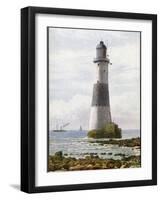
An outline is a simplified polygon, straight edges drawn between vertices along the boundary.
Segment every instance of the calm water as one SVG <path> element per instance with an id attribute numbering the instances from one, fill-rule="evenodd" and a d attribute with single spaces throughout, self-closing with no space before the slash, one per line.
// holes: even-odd
<path id="1" fill-rule="evenodd" d="M 117 145 L 111 145 L 107 144 L 103 145 L 99 144 L 96 139 L 91 139 L 87 138 L 87 131 L 75 131 L 57 132 L 53 132 L 51 131 L 49 135 L 49 154 L 52 155 L 56 152 L 58 151 L 62 151 L 67 157 L 69 156 L 71 157 L 82 158 L 86 156 L 90 153 L 96 154 L 100 157 L 102 158 L 106 158 L 121 159 L 121 157 L 114 154 L 122 153 L 120 154 L 125 154 L 126 156 L 135 155 L 140 155 L 140 149 L 136 148 L 126 147 L 120 147 Z M 140 130 L 123 130 L 122 133 L 122 137 L 123 139 L 140 137 Z M 107 139 L 102 139 L 105 140 L 109 140 Z"/>

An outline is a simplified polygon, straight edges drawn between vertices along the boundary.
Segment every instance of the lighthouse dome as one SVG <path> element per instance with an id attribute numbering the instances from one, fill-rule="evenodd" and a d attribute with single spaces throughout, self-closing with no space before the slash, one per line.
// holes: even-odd
<path id="1" fill-rule="evenodd" d="M 98 49 L 107 49 L 103 41 L 99 41 L 101 42 L 95 47 Z"/>
<path id="2" fill-rule="evenodd" d="M 101 42 L 96 46 L 96 57 L 94 59 L 94 63 L 98 63 L 103 61 L 104 62 L 109 62 L 109 61 L 106 54 L 107 49 L 106 46 L 103 41 L 99 41 Z"/>

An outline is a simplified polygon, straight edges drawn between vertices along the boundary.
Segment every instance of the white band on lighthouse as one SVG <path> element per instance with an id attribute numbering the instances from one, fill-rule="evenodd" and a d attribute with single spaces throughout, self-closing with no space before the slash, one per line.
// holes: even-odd
<path id="1" fill-rule="evenodd" d="M 99 81 L 100 83 L 104 83 L 108 84 L 108 63 L 106 62 L 99 62 L 96 67 L 97 67 L 96 74 L 96 81 Z"/>
<path id="2" fill-rule="evenodd" d="M 111 121 L 111 117 L 110 108 L 109 106 L 92 106 L 91 108 L 90 117 L 89 126 L 90 130 L 94 130 L 103 128 L 102 127 L 102 124 L 106 124 L 108 122 L 106 121 Z"/>

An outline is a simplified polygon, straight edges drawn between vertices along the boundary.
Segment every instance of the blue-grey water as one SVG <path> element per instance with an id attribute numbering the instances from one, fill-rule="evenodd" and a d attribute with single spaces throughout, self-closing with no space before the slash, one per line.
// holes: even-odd
<path id="1" fill-rule="evenodd" d="M 100 140 L 98 139 L 92 139 L 87 138 L 87 131 L 75 131 L 71 130 L 73 131 L 57 132 L 50 131 L 49 136 L 49 154 L 52 155 L 56 153 L 54 152 L 61 151 L 66 155 L 64 156 L 68 157 L 83 158 L 88 155 L 92 153 L 92 154 L 97 155 L 102 158 L 106 158 L 121 159 L 121 156 L 115 155 L 116 154 L 125 154 L 125 156 L 138 155 L 140 155 L 140 150 L 139 148 L 125 147 L 120 147 L 117 145 L 106 144 L 102 145 L 96 141 Z M 122 133 L 122 139 L 126 139 L 140 137 L 140 130 L 123 130 Z M 107 139 L 100 139 L 103 140 L 109 140 Z"/>

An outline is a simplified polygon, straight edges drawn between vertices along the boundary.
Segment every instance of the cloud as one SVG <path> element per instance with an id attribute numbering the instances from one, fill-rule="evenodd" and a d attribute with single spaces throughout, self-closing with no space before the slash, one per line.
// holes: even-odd
<path id="1" fill-rule="evenodd" d="M 133 91 L 129 92 L 129 90 L 126 94 L 125 91 L 122 96 L 122 93 L 119 97 L 119 95 L 111 95 L 110 99 L 111 103 L 111 107 L 112 119 L 119 124 L 121 128 L 127 129 L 131 129 L 140 128 L 140 97 L 139 93 L 137 96 Z"/>
<path id="2" fill-rule="evenodd" d="M 58 124 L 61 125 L 66 123 L 70 123 L 69 127 L 67 128 L 72 129 L 79 129 L 80 125 L 87 128 L 88 126 L 89 115 L 91 99 L 89 96 L 81 95 L 77 94 L 73 96 L 72 97 L 69 101 L 60 100 L 56 100 L 50 101 L 49 107 L 50 113 L 49 112 L 50 120 L 50 130 L 55 128 L 57 123 Z"/>

